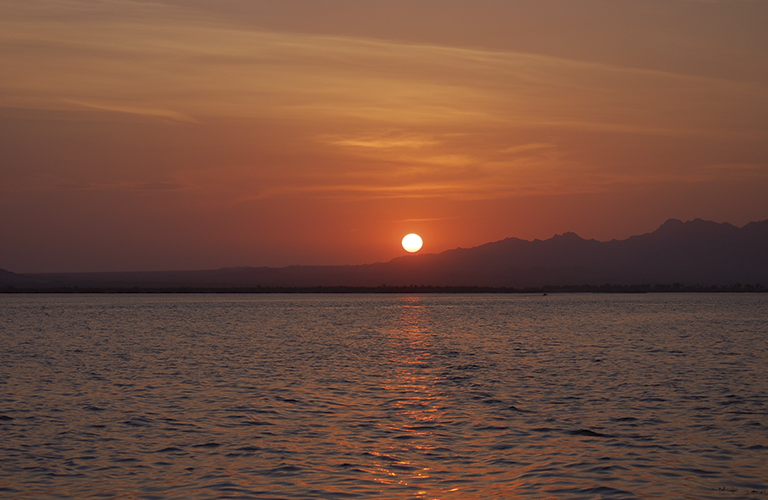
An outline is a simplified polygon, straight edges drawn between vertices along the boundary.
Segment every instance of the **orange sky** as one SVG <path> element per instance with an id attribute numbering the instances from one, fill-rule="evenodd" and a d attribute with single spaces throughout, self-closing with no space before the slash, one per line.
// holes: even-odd
<path id="1" fill-rule="evenodd" d="M 350 264 L 384 261 L 403 254 L 399 239 L 411 231 L 423 235 L 425 253 L 472 246 L 509 237 L 545 239 L 568 230 L 599 241 L 652 231 L 668 218 L 702 218 L 739 225 L 768 218 L 768 34 L 767 0 L 400 1 L 106 0 L 0 0 L 0 268 L 21 272 L 204 269 L 243 265 Z"/>

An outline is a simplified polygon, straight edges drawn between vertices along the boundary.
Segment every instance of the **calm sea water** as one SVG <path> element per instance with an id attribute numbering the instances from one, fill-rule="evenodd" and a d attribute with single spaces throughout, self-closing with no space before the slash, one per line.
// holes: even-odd
<path id="1" fill-rule="evenodd" d="M 324 498 L 430 499 L 547 498 L 768 499 L 768 294 L 700 294 L 594 295 L 540 295 L 4 295 L 0 300 L 0 494 L 7 498 L 240 498 L 301 499 Z"/>

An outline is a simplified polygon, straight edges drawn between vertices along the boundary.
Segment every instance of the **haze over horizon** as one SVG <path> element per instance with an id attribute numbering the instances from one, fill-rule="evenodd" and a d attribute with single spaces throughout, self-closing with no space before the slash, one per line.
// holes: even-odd
<path id="1" fill-rule="evenodd" d="M 768 1 L 640 0 L 620 3 L 607 0 L 480 1 L 432 0 L 410 2 L 205 0 L 7 1 L 0 3 L 0 176 L 0 268 L 16 272 L 141 271 L 261 266 L 358 264 L 387 261 L 404 253 L 399 242 L 407 232 L 421 234 L 427 254 L 511 238 L 533 240 L 573 231 L 584 239 L 607 241 L 652 232 L 669 219 L 702 219 L 739 226 L 768 217 Z"/>

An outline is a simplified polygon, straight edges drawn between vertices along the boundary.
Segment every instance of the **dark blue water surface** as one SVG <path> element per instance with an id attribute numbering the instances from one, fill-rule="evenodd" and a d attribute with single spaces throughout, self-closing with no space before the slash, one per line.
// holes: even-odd
<path id="1" fill-rule="evenodd" d="M 768 499 L 768 294 L 548 295 L 0 295 L 0 496 L 4 498 L 254 498 L 262 499 L 361 498 L 487 499 L 492 498 L 745 498 Z"/>

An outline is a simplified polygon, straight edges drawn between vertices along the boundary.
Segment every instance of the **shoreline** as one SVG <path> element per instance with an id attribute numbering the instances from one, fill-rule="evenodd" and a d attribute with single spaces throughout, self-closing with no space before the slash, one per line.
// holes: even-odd
<path id="1" fill-rule="evenodd" d="M 222 286 L 169 287 L 119 286 L 88 287 L 72 286 L 48 287 L 16 287 L 12 286 L 0 287 L 0 294 L 174 294 L 537 294 L 588 293 L 767 293 L 768 289 L 759 285 L 742 285 L 738 283 L 730 286 L 710 286 L 673 284 L 639 285 L 572 285 L 519 288 L 507 287 L 463 286 L 388 286 L 384 285 L 376 287 L 332 286 L 285 287 L 273 286 L 230 287 Z"/>

